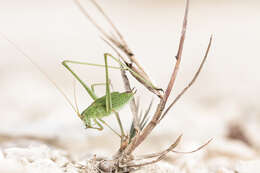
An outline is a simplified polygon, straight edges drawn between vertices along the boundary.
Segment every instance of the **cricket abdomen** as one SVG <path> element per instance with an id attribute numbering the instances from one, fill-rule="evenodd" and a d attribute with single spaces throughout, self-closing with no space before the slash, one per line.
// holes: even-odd
<path id="1" fill-rule="evenodd" d="M 94 101 L 88 108 L 83 111 L 81 115 L 83 118 L 84 119 L 90 120 L 91 118 L 95 119 L 96 118 L 102 118 L 111 114 L 112 110 L 107 112 L 106 109 L 106 95 L 104 96 L 99 98 Z M 133 97 L 134 93 L 130 92 L 125 92 L 121 93 L 117 92 L 112 92 L 111 95 L 112 105 L 112 109 L 116 111 L 117 111 L 121 108 L 128 103 L 129 100 Z"/>

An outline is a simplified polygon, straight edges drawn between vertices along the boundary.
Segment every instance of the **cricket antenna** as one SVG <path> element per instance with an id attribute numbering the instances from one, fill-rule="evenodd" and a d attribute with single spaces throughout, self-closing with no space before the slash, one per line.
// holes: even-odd
<path id="1" fill-rule="evenodd" d="M 74 106 L 67 95 L 65 93 L 56 83 L 55 81 L 50 78 L 50 77 L 37 63 L 32 60 L 29 55 L 22 50 L 19 46 L 12 41 L 4 34 L 0 32 L 1 37 L 2 37 L 9 42 L 12 46 L 16 48 L 17 51 L 18 49 L 18 53 L 19 52 L 31 62 L 31 64 L 32 64 L 47 78 L 55 87 L 64 97 L 67 102 L 69 103 L 72 108 L 80 118 L 80 115 L 78 111 Z"/>

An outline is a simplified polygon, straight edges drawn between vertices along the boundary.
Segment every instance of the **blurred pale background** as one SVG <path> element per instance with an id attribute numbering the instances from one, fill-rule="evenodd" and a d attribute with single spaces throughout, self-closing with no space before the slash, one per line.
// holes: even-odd
<path id="1" fill-rule="evenodd" d="M 162 147 L 170 143 L 179 133 L 184 133 L 184 141 L 197 141 L 199 144 L 212 137 L 217 138 L 224 135 L 229 122 L 239 119 L 244 119 L 250 115 L 259 115 L 260 78 L 259 60 L 260 26 L 260 2 L 256 0 L 247 1 L 201 0 L 191 0 L 188 27 L 181 68 L 172 97 L 186 85 L 193 75 L 202 58 L 208 43 L 210 35 L 213 34 L 213 44 L 204 68 L 196 83 L 174 108 L 149 140 L 161 138 L 157 144 Z M 97 63 L 103 63 L 103 52 L 114 52 L 100 39 L 100 35 L 90 23 L 79 11 L 72 0 L 9 0 L 0 0 L 0 16 L 1 26 L 0 31 L 17 44 L 55 80 L 60 87 L 73 99 L 73 78 L 59 63 L 64 59 L 80 60 Z M 102 147 L 104 150 L 117 149 L 116 137 L 108 130 L 97 132 L 84 129 L 82 124 L 71 108 L 48 80 L 24 57 L 11 45 L 4 38 L 0 39 L 0 133 L 5 134 L 22 134 L 51 137 L 56 136 L 61 140 L 74 142 L 84 140 L 83 144 L 91 150 Z M 98 1 L 115 23 L 140 61 L 158 86 L 165 88 L 172 70 L 178 45 L 183 16 L 185 1 L 177 0 L 160 0 L 155 1 L 141 0 L 111 0 L 107 1 Z M 73 66 L 87 83 L 101 82 L 105 79 L 103 69 L 84 66 Z M 91 102 L 91 97 L 77 84 L 77 94 L 80 110 L 85 109 Z M 148 105 L 148 99 L 154 97 L 141 86 L 133 80 L 140 96 L 141 104 L 144 108 Z M 110 77 L 116 89 L 122 91 L 119 72 L 110 70 Z M 82 4 L 103 27 L 104 21 L 87 1 Z M 131 118 L 128 107 L 120 112 L 125 122 L 129 122 Z M 100 96 L 106 91 L 101 86 L 98 90 Z M 115 117 L 109 117 L 108 121 L 113 123 Z M 105 25 L 106 31 L 111 29 Z M 102 146 L 104 140 L 107 146 Z"/>

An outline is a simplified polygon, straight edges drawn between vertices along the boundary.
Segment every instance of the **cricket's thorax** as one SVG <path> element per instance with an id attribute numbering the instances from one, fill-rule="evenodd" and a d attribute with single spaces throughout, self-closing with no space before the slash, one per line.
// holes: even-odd
<path id="1" fill-rule="evenodd" d="M 106 95 L 104 96 L 99 98 L 92 103 L 88 108 L 83 111 L 81 115 L 83 118 L 84 119 L 90 120 L 92 118 L 101 118 L 105 116 L 107 116 L 111 114 L 111 111 L 109 112 L 106 111 Z M 129 92 L 125 92 L 121 93 L 117 92 L 112 92 L 111 95 L 112 105 L 112 109 L 116 111 L 123 107 L 125 105 L 130 101 L 134 94 L 135 93 Z"/>

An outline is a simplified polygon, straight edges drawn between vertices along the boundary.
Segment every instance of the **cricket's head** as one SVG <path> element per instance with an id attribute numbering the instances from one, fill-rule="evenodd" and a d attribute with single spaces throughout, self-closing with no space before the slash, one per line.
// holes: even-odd
<path id="1" fill-rule="evenodd" d="M 86 128 L 87 128 L 91 126 L 91 122 L 89 116 L 88 117 L 87 113 L 88 115 L 87 110 L 86 108 L 82 113 L 78 115 L 83 122 Z"/>

